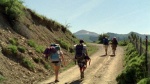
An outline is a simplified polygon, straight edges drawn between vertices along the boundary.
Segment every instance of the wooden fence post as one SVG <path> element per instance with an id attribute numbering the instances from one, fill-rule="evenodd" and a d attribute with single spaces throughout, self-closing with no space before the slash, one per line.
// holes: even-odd
<path id="1" fill-rule="evenodd" d="M 140 37 L 140 57 L 142 53 L 142 39 Z"/>
<path id="2" fill-rule="evenodd" d="M 148 56 L 147 58 L 148 52 L 148 36 L 146 36 L 146 47 L 145 56 L 146 66 L 146 70 L 148 74 Z"/>

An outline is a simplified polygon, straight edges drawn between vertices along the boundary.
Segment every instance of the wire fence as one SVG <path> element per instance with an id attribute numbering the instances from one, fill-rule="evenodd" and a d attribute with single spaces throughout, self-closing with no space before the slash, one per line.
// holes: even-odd
<path id="1" fill-rule="evenodd" d="M 142 38 L 137 39 L 137 38 L 132 39 L 134 38 L 131 39 L 130 37 L 130 42 L 134 45 L 140 55 L 142 55 L 144 52 L 145 58 L 145 64 L 147 75 L 149 78 L 150 76 L 150 52 L 148 52 L 148 38 L 146 35 L 144 40 L 142 40 Z"/>

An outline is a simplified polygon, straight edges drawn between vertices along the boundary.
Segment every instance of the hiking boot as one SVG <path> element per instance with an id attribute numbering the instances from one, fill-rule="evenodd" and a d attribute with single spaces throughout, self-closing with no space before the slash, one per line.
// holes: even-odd
<path id="1" fill-rule="evenodd" d="M 55 80 L 55 83 L 59 82 L 59 80 Z"/>

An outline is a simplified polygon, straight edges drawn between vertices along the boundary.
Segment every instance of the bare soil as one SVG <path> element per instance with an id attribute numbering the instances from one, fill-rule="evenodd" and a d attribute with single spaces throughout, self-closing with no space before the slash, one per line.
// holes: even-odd
<path id="1" fill-rule="evenodd" d="M 94 54 L 91 57 L 91 65 L 88 65 L 87 69 L 85 71 L 85 78 L 82 80 L 80 80 L 80 76 L 79 69 L 77 65 L 59 74 L 59 81 L 61 81 L 56 84 L 117 84 L 116 79 L 116 78 L 121 72 L 123 68 L 124 49 L 123 47 L 119 46 L 117 48 L 116 52 L 116 56 L 113 56 L 111 55 L 112 53 L 110 45 L 108 49 L 108 54 L 107 56 L 103 55 L 105 54 L 104 51 L 103 45 L 99 44 L 92 44 L 95 45 L 99 46 L 99 50 Z M 49 78 L 48 79 L 38 83 L 39 84 L 55 84 L 54 81 L 55 77 L 54 76 Z"/>

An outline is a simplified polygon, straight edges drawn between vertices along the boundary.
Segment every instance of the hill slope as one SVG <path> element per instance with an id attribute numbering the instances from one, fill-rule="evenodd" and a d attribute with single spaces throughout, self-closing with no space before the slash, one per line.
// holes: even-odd
<path id="1" fill-rule="evenodd" d="M 43 50 L 51 43 L 59 43 L 61 46 L 65 56 L 67 64 L 68 63 L 70 62 L 72 58 L 72 53 L 71 55 L 72 49 L 72 45 L 74 45 L 77 40 L 75 36 L 64 26 L 55 21 L 39 15 L 23 6 L 19 1 L 15 3 L 20 4 L 15 7 L 23 13 L 21 16 L 20 16 L 12 18 L 11 14 L 16 14 L 16 11 L 8 10 L 7 9 L 7 14 L 5 9 L 9 6 L 6 2 L 4 5 L 1 1 L 0 4 L 0 53 L 0 60 L 1 58 L 0 65 L 0 81 L 3 80 L 1 83 L 6 84 L 30 84 L 35 82 L 38 80 L 44 79 L 54 74 L 52 69 L 49 64 L 49 62 L 44 59 L 43 54 Z M 15 5 L 14 3 L 12 7 L 14 7 Z M 8 12 L 12 11 L 11 12 L 11 13 Z M 17 7 L 20 6 L 22 7 Z"/>

